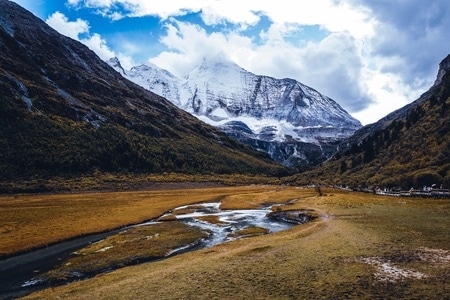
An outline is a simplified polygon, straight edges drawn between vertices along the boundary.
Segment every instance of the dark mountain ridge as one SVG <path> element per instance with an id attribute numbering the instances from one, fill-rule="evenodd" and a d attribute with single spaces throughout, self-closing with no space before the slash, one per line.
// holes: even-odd
<path id="1" fill-rule="evenodd" d="M 437 78 L 433 86 L 415 101 L 391 113 L 377 122 L 366 126 L 358 130 L 349 138 L 340 144 L 338 152 L 320 168 L 295 176 L 293 181 L 304 183 L 314 181 L 318 183 L 345 185 L 356 187 L 420 188 L 434 185 L 449 188 L 450 184 L 450 120 L 449 116 L 450 96 L 450 54 L 440 63 Z"/>
<path id="2" fill-rule="evenodd" d="M 77 175 L 96 171 L 161 173 L 166 172 L 195 173 L 213 173 L 284 174 L 287 169 L 274 163 L 268 156 L 230 138 L 216 129 L 201 122 L 189 114 L 179 109 L 167 100 L 132 83 L 113 70 L 92 51 L 80 43 L 58 33 L 32 14 L 13 2 L 0 0 L 0 179 L 47 177 L 62 175 Z"/>

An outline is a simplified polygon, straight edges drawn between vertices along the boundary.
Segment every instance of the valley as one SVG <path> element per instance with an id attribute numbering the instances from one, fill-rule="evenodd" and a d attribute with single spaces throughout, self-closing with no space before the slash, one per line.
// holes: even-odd
<path id="1" fill-rule="evenodd" d="M 28 295 L 29 299 L 53 298 L 78 299 L 90 298 L 107 299 L 112 296 L 126 299 L 139 298 L 173 299 L 178 298 L 203 299 L 207 297 L 231 298 L 235 299 L 302 298 L 316 297 L 321 298 L 384 298 L 405 296 L 441 299 L 449 292 L 447 285 L 450 255 L 448 247 L 450 203 L 444 199 L 409 198 L 405 199 L 332 189 L 253 185 L 252 186 L 104 193 L 3 196 L 1 213 L 3 238 L 0 243 L 3 255 L 15 253 L 94 232 L 109 230 L 155 218 L 176 207 L 220 200 L 224 209 L 253 209 L 275 203 L 280 211 L 300 209 L 313 211 L 320 217 L 313 221 L 284 231 L 239 239 L 205 249 L 181 254 L 164 260 L 127 267 L 88 279 Z M 19 216 L 16 211 L 28 212 Z"/>
<path id="2" fill-rule="evenodd" d="M 293 79 L 280 79 L 248 72 L 226 57 L 206 58 L 185 77 L 179 78 L 153 65 L 141 65 L 125 71 L 117 58 L 107 62 L 79 40 L 63 35 L 33 13 L 8 0 L 0 1 L 0 298 L 51 299 L 427 299 L 447 299 L 450 294 L 450 203 L 447 197 L 450 185 L 450 54 L 441 61 L 435 83 L 416 100 L 390 113 L 375 123 L 364 126 L 332 99 Z M 343 72 L 336 72 L 324 79 L 344 90 L 351 88 L 340 82 Z M 373 100 L 358 97 L 347 101 L 366 105 Z"/>

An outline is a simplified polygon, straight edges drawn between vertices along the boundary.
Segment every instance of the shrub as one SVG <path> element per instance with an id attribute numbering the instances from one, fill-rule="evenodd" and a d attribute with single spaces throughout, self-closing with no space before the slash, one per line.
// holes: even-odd
<path id="1" fill-rule="evenodd" d="M 443 178 L 437 173 L 432 171 L 423 171 L 416 174 L 415 173 L 414 180 L 414 185 L 417 186 L 430 186 L 433 184 L 439 184 L 443 182 Z"/>

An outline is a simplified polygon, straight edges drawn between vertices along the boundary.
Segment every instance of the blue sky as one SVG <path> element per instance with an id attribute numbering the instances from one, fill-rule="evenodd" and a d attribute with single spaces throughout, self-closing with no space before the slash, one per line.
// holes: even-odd
<path id="1" fill-rule="evenodd" d="M 314 88 L 333 99 L 364 124 L 372 123 L 396 109 L 416 99 L 434 83 L 439 63 L 450 51 L 450 40 L 448 32 L 450 25 L 450 6 L 447 0 L 418 0 L 386 1 L 358 0 L 296 0 L 173 0 L 168 1 L 140 0 L 13 0 L 35 14 L 61 33 L 83 42 L 105 60 L 113 56 L 119 57 L 125 69 L 146 62 L 151 62 L 179 76 L 184 76 L 205 57 L 221 55 L 226 56 L 247 70 L 257 74 L 283 78 L 293 78 Z"/>

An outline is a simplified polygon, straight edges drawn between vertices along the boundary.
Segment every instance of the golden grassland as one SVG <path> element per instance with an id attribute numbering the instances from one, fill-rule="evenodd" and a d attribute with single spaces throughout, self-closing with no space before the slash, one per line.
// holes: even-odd
<path id="1" fill-rule="evenodd" d="M 450 293 L 450 201 L 440 199 L 396 198 L 328 189 L 323 189 L 319 195 L 316 190 L 290 187 L 252 186 L 209 189 L 159 191 L 149 192 L 71 195 L 3 197 L 1 213 L 8 207 L 5 203 L 9 201 L 9 207 L 38 212 L 38 207 L 47 206 L 47 211 L 55 211 L 53 215 L 76 213 L 79 223 L 96 223 L 90 226 L 76 226 L 79 234 L 84 233 L 90 228 L 104 229 L 157 216 L 174 207 L 186 204 L 221 199 L 224 207 L 251 208 L 263 203 L 290 203 L 280 209 L 310 209 L 322 216 L 314 221 L 282 232 L 236 240 L 207 249 L 183 254 L 160 261 L 124 268 L 85 280 L 31 294 L 27 299 L 283 299 L 445 299 Z M 50 242 L 60 239 L 61 227 L 53 229 L 51 220 L 42 220 L 33 225 L 16 215 L 14 224 L 19 224 Z M 23 245 L 7 242 L 4 237 L 1 248 L 12 252 L 22 249 Z M 83 209 L 83 204 L 95 213 L 80 213 L 75 211 Z M 72 219 L 67 216 L 59 220 L 72 223 Z M 23 229 L 14 233 L 25 236 Z M 17 239 L 12 232 L 7 239 Z M 67 208 L 59 208 L 63 202 Z M 73 226 L 67 223 L 62 228 Z M 31 228 L 40 226 L 40 230 Z"/>
<path id="2" fill-rule="evenodd" d="M 179 206 L 206 201 L 214 201 L 222 197 L 238 193 L 243 194 L 249 194 L 280 189 L 266 186 L 255 186 L 251 187 L 231 187 L 208 189 L 159 190 L 155 191 L 121 192 L 44 195 L 20 195 L 0 197 L 0 233 L 2 237 L 0 241 L 0 256 L 10 255 L 16 253 L 47 245 L 52 243 L 95 232 L 101 232 L 123 226 L 142 222 L 159 216 L 171 209 Z"/>

